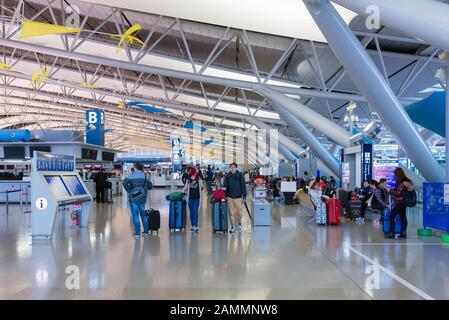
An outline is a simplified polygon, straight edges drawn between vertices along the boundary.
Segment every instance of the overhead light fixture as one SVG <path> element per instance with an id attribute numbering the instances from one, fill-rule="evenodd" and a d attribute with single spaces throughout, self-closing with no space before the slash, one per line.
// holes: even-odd
<path id="1" fill-rule="evenodd" d="M 434 76 L 435 80 L 442 82 L 446 82 L 447 80 L 447 72 L 446 68 L 441 67 L 439 68 L 438 68 Z"/>
<path id="2" fill-rule="evenodd" d="M 346 116 L 345 114 L 344 121 L 347 122 L 358 122 L 359 120 L 359 118 L 357 114 L 347 114 Z"/>
<path id="3" fill-rule="evenodd" d="M 445 51 L 441 52 L 438 56 L 438 58 L 440 61 L 444 61 L 447 60 L 448 56 L 448 55 L 447 51 Z"/>
<path id="4" fill-rule="evenodd" d="M 347 107 L 346 110 L 349 112 L 351 112 L 357 108 L 357 104 L 356 103 L 351 101 Z"/>

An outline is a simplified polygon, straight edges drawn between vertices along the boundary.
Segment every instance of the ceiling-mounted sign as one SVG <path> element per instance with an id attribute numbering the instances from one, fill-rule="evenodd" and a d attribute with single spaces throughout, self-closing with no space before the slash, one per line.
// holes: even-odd
<path id="1" fill-rule="evenodd" d="M 104 112 L 98 109 L 86 110 L 86 143 L 100 146 L 104 146 L 105 136 L 105 119 Z"/>

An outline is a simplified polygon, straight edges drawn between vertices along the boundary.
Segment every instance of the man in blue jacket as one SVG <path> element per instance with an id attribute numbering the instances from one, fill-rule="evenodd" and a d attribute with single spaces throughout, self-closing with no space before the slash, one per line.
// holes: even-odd
<path id="1" fill-rule="evenodd" d="M 242 223 L 241 225 L 243 203 L 246 199 L 247 194 L 245 181 L 242 173 L 237 170 L 237 164 L 233 162 L 230 166 L 230 172 L 225 176 L 223 188 L 226 192 L 227 200 L 230 216 L 231 228 L 230 232 L 233 233 L 235 232 L 235 223 L 238 222 L 239 224 L 239 232 L 243 231 L 242 230 Z"/>
<path id="2" fill-rule="evenodd" d="M 146 204 L 148 190 L 152 188 L 152 184 L 146 177 L 142 170 L 143 170 L 143 164 L 135 164 L 135 171 L 123 181 L 123 186 L 128 194 L 128 198 L 129 202 L 135 231 L 134 238 L 139 239 L 140 237 L 140 224 L 139 215 L 144 229 L 143 236 L 148 238 L 149 234 L 149 227 L 147 218 L 145 214 L 145 202 Z"/>

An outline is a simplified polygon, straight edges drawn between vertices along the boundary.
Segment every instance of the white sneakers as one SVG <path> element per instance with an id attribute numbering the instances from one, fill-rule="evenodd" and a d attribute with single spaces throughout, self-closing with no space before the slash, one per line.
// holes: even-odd
<path id="1" fill-rule="evenodd" d="M 239 222 L 238 229 L 239 232 L 241 233 L 243 231 L 243 227 L 241 223 L 242 222 Z M 231 235 L 232 234 L 235 233 L 235 229 L 233 225 L 230 230 Z"/>

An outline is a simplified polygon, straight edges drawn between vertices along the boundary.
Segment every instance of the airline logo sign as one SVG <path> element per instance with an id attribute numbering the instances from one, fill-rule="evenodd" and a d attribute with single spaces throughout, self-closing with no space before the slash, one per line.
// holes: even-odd
<path id="1" fill-rule="evenodd" d="M 86 110 L 86 143 L 100 146 L 104 146 L 104 136 L 105 132 L 104 129 L 105 123 L 105 119 L 104 112 L 98 109 Z"/>

